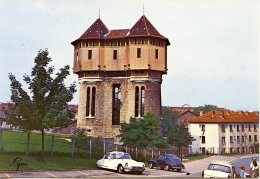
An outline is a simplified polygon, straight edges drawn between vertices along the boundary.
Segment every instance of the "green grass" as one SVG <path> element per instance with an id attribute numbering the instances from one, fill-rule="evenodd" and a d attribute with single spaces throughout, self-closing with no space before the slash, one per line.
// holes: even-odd
<path id="1" fill-rule="evenodd" d="M 44 161 L 41 160 L 39 156 L 28 156 L 16 154 L 6 153 L 1 153 L 0 156 L 0 171 L 4 172 L 8 172 L 15 171 L 17 167 L 11 166 L 10 166 L 13 162 L 13 161 L 16 157 L 20 157 L 23 159 L 18 161 L 21 163 L 27 163 L 27 165 L 20 166 L 19 171 L 38 171 L 55 170 L 60 171 L 64 170 L 83 169 L 91 169 L 96 168 L 96 160 L 92 159 L 87 159 L 83 157 L 75 157 L 73 160 L 71 157 L 59 156 L 53 157 L 49 156 L 45 157 Z"/>
<path id="2" fill-rule="evenodd" d="M 21 152 L 21 153 L 25 152 L 27 137 L 27 133 L 23 132 L 3 131 L 2 142 L 3 140 L 3 146 L 4 152 Z M 54 152 L 63 153 L 71 153 L 71 143 L 65 140 L 66 139 L 70 139 L 71 135 L 67 135 L 55 134 Z M 30 141 L 29 152 L 31 153 L 40 152 L 41 150 L 41 134 L 39 133 L 31 133 L 30 137 Z M 52 138 L 50 134 L 45 134 L 45 151 L 47 152 L 51 152 L 51 138 Z"/>

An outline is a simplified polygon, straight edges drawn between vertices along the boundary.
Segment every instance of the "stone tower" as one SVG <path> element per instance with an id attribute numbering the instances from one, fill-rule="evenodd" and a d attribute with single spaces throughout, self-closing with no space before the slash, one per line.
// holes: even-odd
<path id="1" fill-rule="evenodd" d="M 88 129 L 89 135 L 96 137 L 111 138 L 116 138 L 120 128 L 120 123 L 129 121 L 130 117 L 142 118 L 148 112 L 154 113 L 157 119 L 161 119 L 161 91 L 162 75 L 167 73 L 167 46 L 171 44 L 168 39 L 159 33 L 146 17 L 142 16 L 131 29 L 125 29 L 109 30 L 99 17 L 85 32 L 81 37 L 71 43 L 74 47 L 74 64 L 73 69 L 74 73 L 78 75 L 79 89 L 79 101 L 77 127 Z"/>

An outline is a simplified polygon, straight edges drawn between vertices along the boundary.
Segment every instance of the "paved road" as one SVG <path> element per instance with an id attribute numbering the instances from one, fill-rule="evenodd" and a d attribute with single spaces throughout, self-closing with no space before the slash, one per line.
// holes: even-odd
<path id="1" fill-rule="evenodd" d="M 248 168 L 249 165 L 251 161 L 251 157 L 257 155 L 248 155 L 246 156 L 230 156 L 232 157 L 224 156 L 214 156 L 206 158 L 201 160 L 193 161 L 185 163 L 186 170 L 182 171 L 183 172 L 166 171 L 158 169 L 149 169 L 148 166 L 143 174 L 144 175 L 124 174 L 122 175 L 112 171 L 102 170 L 90 170 L 70 171 L 66 171 L 58 172 L 60 171 L 30 172 L 22 172 L 4 173 L 0 173 L 0 177 L 34 178 L 39 178 L 46 177 L 44 178 L 60 177 L 64 178 L 71 177 L 107 177 L 113 178 L 118 177 L 170 177 L 201 177 L 202 170 L 206 169 L 210 162 L 218 160 L 229 161 L 231 161 L 238 167 L 242 165 L 246 166 Z M 189 175 L 186 174 L 189 173 Z M 259 156 L 258 159 L 259 161 Z"/>

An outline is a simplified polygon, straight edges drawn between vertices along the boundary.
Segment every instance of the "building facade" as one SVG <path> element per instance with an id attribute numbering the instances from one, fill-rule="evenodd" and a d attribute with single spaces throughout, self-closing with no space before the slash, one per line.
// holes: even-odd
<path id="1" fill-rule="evenodd" d="M 148 112 L 154 113 L 156 118 L 161 118 L 161 91 L 162 75 L 167 73 L 167 46 L 170 45 L 169 40 L 158 32 L 146 17 L 142 16 L 131 29 L 125 29 L 109 30 L 105 25 L 100 18 L 93 23 L 80 38 L 72 42 L 74 49 L 74 64 L 73 69 L 74 73 L 78 75 L 79 89 L 79 101 L 77 127 L 84 128 L 88 130 L 90 135 L 95 137 L 112 138 L 119 134 L 120 124 L 129 121 L 130 117 L 142 117 Z"/>
<path id="2" fill-rule="evenodd" d="M 229 153 L 254 153 L 256 150 L 256 144 L 259 144 L 259 112 L 248 112 L 220 111 L 213 111 L 190 120 L 188 125 L 189 131 L 195 139 L 190 147 L 192 153 L 203 153 L 201 154 L 210 153 L 218 154 Z"/>

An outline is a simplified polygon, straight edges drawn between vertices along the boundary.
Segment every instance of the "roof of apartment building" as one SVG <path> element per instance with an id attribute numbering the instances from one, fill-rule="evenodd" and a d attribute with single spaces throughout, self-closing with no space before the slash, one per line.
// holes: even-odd
<path id="1" fill-rule="evenodd" d="M 232 111 L 222 110 L 224 111 L 212 111 L 202 115 L 198 117 L 193 118 L 188 121 L 190 123 L 259 123 L 259 112 Z"/>

